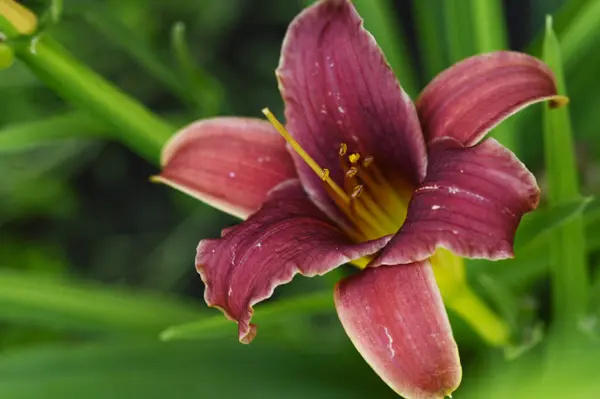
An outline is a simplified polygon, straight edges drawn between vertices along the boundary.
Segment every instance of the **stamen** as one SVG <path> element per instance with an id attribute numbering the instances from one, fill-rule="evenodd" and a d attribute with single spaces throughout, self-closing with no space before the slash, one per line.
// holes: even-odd
<path id="1" fill-rule="evenodd" d="M 347 144 L 343 143 L 340 144 L 339 152 L 339 156 L 342 157 L 347 153 Z"/>
<path id="2" fill-rule="evenodd" d="M 404 198 L 410 198 L 410 192 L 405 197 L 397 192 L 395 188 L 389 184 L 382 172 L 378 169 L 374 163 L 374 156 L 366 156 L 362 163 L 362 168 L 359 168 L 358 178 L 365 184 L 369 191 L 378 199 L 378 203 L 382 206 L 386 213 L 392 217 L 397 225 L 401 225 L 405 220 L 408 203 Z"/>
<path id="3" fill-rule="evenodd" d="M 329 171 L 320 167 L 317 163 L 301 146 L 278 120 L 268 108 L 264 108 L 262 111 L 269 121 L 275 128 L 286 140 L 294 150 L 304 161 L 330 188 L 330 195 L 344 213 L 352 219 L 358 216 L 362 220 L 369 225 L 370 233 L 375 232 L 377 236 L 381 236 L 381 228 L 378 222 L 364 208 L 361 204 L 357 204 L 356 209 L 356 215 L 354 211 L 353 201 L 348 196 L 333 180 L 329 175 Z M 362 230 L 365 226 L 353 220 L 357 225 L 361 225 Z M 342 146 L 340 146 L 340 151 L 342 150 Z"/>
<path id="4" fill-rule="evenodd" d="M 358 153 L 354 153 L 349 156 L 349 160 L 351 163 L 352 164 L 356 164 L 360 159 L 360 154 Z"/>
<path id="5" fill-rule="evenodd" d="M 356 186 L 355 186 L 351 195 L 352 200 L 355 200 L 359 198 L 363 191 L 364 187 L 363 185 L 358 185 Z"/>
<path id="6" fill-rule="evenodd" d="M 359 172 L 358 168 L 354 167 L 350 167 L 346 173 L 346 177 L 348 178 L 352 178 L 355 177 L 358 173 Z"/>

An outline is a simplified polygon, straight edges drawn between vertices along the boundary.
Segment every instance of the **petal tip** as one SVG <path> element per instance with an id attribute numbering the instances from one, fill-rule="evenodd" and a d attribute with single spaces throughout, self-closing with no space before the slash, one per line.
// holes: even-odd
<path id="1" fill-rule="evenodd" d="M 334 300 L 338 315 L 346 332 L 358 351 L 379 376 L 396 392 L 404 397 L 441 398 L 450 394 L 458 387 L 462 379 L 462 370 L 457 346 L 453 338 L 448 319 L 429 262 L 391 266 L 367 270 L 357 275 L 345 279 L 336 285 Z"/>
<path id="2" fill-rule="evenodd" d="M 549 107 L 554 109 L 556 108 L 560 108 L 569 104 L 570 100 L 569 97 L 561 95 L 557 95 L 549 99 Z"/>
<path id="3" fill-rule="evenodd" d="M 240 343 L 245 344 L 250 344 L 256 336 L 257 332 L 257 329 L 255 324 L 250 324 L 247 326 L 243 326 L 241 323 L 239 326 L 239 339 Z"/>

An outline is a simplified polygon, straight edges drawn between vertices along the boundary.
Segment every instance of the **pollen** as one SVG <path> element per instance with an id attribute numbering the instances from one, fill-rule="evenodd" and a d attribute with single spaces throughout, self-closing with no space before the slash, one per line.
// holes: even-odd
<path id="1" fill-rule="evenodd" d="M 360 154 L 358 153 L 353 153 L 348 157 L 349 161 L 353 164 L 357 164 L 360 159 Z"/>

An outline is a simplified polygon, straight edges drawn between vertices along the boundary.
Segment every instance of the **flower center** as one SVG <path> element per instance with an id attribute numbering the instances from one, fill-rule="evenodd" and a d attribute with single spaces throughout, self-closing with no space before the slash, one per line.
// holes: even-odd
<path id="1" fill-rule="evenodd" d="M 329 169 L 321 167 L 300 145 L 276 118 L 267 107 L 262 112 L 293 149 L 320 178 L 324 183 L 324 187 L 337 206 L 351 222 L 351 226 L 340 226 L 354 241 L 359 242 L 379 238 L 386 235 L 393 234 L 401 227 L 405 219 L 409 200 L 412 190 L 403 189 L 398 185 L 392 185 L 376 166 L 374 157 L 356 152 L 349 152 L 347 143 L 340 143 L 339 150 L 339 157 L 340 167 L 344 175 L 342 188 L 331 178 Z"/>

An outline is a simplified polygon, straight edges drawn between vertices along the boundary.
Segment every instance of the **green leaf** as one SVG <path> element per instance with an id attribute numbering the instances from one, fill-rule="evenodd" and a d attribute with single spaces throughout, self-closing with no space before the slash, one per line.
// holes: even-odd
<path id="1" fill-rule="evenodd" d="M 137 63 L 149 72 L 152 76 L 175 92 L 176 94 L 181 95 L 186 99 L 185 88 L 179 81 L 176 76 L 162 61 L 154 52 L 152 48 L 133 30 L 129 28 L 122 22 L 118 19 L 112 16 L 109 10 L 102 6 L 95 6 L 91 7 L 87 7 L 83 16 L 90 26 L 96 30 L 109 42 L 119 47 L 125 54 L 130 56 L 131 60 Z"/>
<path id="2" fill-rule="evenodd" d="M 564 332 L 571 331 L 576 328 L 587 307 L 589 285 L 587 269 L 584 226 L 582 217 L 576 217 L 553 234 L 551 241 L 551 271 L 555 329 Z M 580 198 L 579 185 L 571 124 L 568 107 L 557 109 L 544 108 L 544 137 L 545 159 L 548 183 L 547 193 L 549 205 L 557 205 Z M 559 42 L 552 29 L 552 19 L 548 16 L 546 24 L 546 37 L 544 41 L 544 60 L 554 72 L 560 94 L 566 94 Z"/>
<path id="3" fill-rule="evenodd" d="M 0 360 L 0 390 L 2 397 L 23 399 L 34 398 L 57 399 L 70 398 L 103 399 L 107 398 L 184 399 L 210 398 L 289 399 L 321 398 L 326 399 L 364 398 L 368 397 L 391 398 L 397 397 L 368 367 L 348 344 L 341 351 L 322 346 L 294 349 L 277 346 L 264 341 L 245 346 L 238 343 L 234 339 L 223 342 L 187 343 L 128 342 L 107 344 L 57 346 L 9 353 L 5 352 Z"/>
<path id="4" fill-rule="evenodd" d="M 449 60 L 451 65 L 465 58 L 474 54 L 476 49 L 473 34 L 474 30 L 473 26 L 474 20 L 471 14 L 472 10 L 466 7 L 464 0 L 441 0 L 442 12 L 445 30 L 445 35 L 446 41 L 449 51 Z"/>
<path id="5" fill-rule="evenodd" d="M 471 6 L 471 10 L 473 17 L 473 29 L 472 36 L 474 37 L 476 53 L 485 53 L 498 50 L 503 50 L 508 48 L 508 41 L 505 23 L 503 6 L 501 0 L 469 0 Z M 516 127 L 513 119 L 509 118 L 493 130 L 491 134 L 504 145 L 518 154 L 518 149 L 516 137 Z"/>
<path id="6" fill-rule="evenodd" d="M 597 22 L 600 17 L 600 2 L 593 0 L 571 0 L 566 2 L 557 14 L 553 24 L 555 32 L 560 38 L 560 47 L 564 69 L 569 72 L 574 70 L 580 65 L 582 60 L 590 54 L 590 50 L 600 42 L 600 26 Z M 542 33 L 532 44 L 529 48 L 528 52 L 532 54 L 539 54 L 545 37 Z"/>
<path id="7" fill-rule="evenodd" d="M 167 297 L 128 290 L 118 289 L 87 283 L 58 280 L 32 273 L 5 270 L 0 270 L 0 320 L 14 323 L 41 326 L 51 328 L 119 333 L 142 334 L 154 336 L 167 326 L 196 319 L 202 316 L 202 312 L 195 307 Z"/>
<path id="8" fill-rule="evenodd" d="M 474 0 L 469 0 L 471 5 L 471 10 L 473 17 L 473 21 L 475 46 L 478 52 L 486 52 L 505 49 L 508 47 L 507 34 L 504 19 L 504 10 L 501 0 L 488 0 L 484 1 Z"/>
<path id="9" fill-rule="evenodd" d="M 68 114 L 54 116 L 46 119 L 4 126 L 0 131 L 0 154 L 19 152 L 27 150 L 59 140 L 76 137 L 79 138 L 96 138 L 106 136 L 108 128 L 84 113 L 70 113 Z"/>
<path id="10" fill-rule="evenodd" d="M 192 54 L 187 44 L 185 36 L 185 26 L 182 22 L 178 22 L 171 28 L 171 46 L 184 82 L 185 87 L 189 87 L 188 91 L 191 96 L 200 107 L 200 113 L 204 116 L 213 116 L 218 113 L 224 103 L 225 97 L 224 90 L 219 82 L 198 67 L 194 61 Z"/>
<path id="11" fill-rule="evenodd" d="M 526 251 L 529 245 L 535 245 L 537 240 L 543 239 L 574 219 L 581 216 L 584 211 L 593 200 L 590 196 L 586 198 L 580 198 L 548 208 L 537 210 L 524 216 L 517 231 L 515 239 L 515 252 Z"/>
<path id="12" fill-rule="evenodd" d="M 414 19 L 416 23 L 417 37 L 419 48 L 419 53 L 422 58 L 424 69 L 425 81 L 428 82 L 440 72 L 448 66 L 446 51 L 442 38 L 441 26 L 443 22 L 442 14 L 438 0 L 421 0 L 413 3 L 414 11 Z"/>
<path id="13" fill-rule="evenodd" d="M 418 87 L 415 73 L 406 42 L 405 36 L 401 28 L 400 22 L 394 17 L 396 14 L 392 0 L 354 0 L 355 5 L 360 14 L 364 19 L 366 29 L 373 34 L 391 66 L 406 92 L 412 97 L 418 95 Z"/>
<path id="14" fill-rule="evenodd" d="M 326 292 L 319 292 L 291 298 L 268 304 L 258 306 L 252 321 L 258 325 L 268 327 L 282 323 L 287 317 L 297 317 L 302 315 L 333 312 L 334 308 L 333 301 L 333 293 L 329 290 Z M 227 334 L 231 334 L 233 323 L 221 314 L 195 322 L 171 327 L 161 333 L 161 339 L 167 341 L 185 339 L 199 339 Z"/>
<path id="15" fill-rule="evenodd" d="M 22 61 L 43 81 L 64 98 L 112 127 L 114 131 L 112 136 L 151 160 L 158 162 L 160 150 L 164 144 L 176 129 L 152 113 L 140 103 L 125 94 L 113 85 L 79 62 L 57 43 L 52 40 L 47 34 L 43 34 L 14 47 L 18 58 Z"/>

